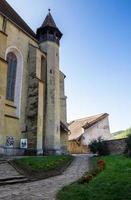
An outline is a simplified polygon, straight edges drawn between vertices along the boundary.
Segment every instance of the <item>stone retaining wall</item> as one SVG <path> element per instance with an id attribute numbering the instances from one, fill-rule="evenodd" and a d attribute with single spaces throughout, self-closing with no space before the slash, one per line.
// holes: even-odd
<path id="1" fill-rule="evenodd" d="M 107 141 L 106 142 L 108 146 L 109 150 L 111 154 L 123 154 L 125 150 L 126 146 L 126 144 L 125 139 L 126 141 L 125 137 L 124 139 L 111 140 Z"/>
<path id="2" fill-rule="evenodd" d="M 7 156 L 21 156 L 25 155 L 25 149 L 15 148 L 8 147 L 4 147 L 0 146 L 0 156 L 4 156 L 2 155 Z"/>

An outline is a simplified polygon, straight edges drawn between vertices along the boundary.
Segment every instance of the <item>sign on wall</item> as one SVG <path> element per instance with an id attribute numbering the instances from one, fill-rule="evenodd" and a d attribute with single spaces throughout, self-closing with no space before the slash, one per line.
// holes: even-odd
<path id="1" fill-rule="evenodd" d="M 7 136 L 6 139 L 6 146 L 11 147 L 15 146 L 14 145 L 14 141 L 15 143 L 14 137 L 10 136 Z"/>
<path id="2" fill-rule="evenodd" d="M 21 139 L 20 142 L 20 148 L 27 149 L 27 139 Z"/>

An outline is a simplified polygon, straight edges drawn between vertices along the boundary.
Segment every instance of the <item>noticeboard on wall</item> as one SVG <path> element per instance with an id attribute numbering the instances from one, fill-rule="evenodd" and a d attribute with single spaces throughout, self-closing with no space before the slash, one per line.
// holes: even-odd
<path id="1" fill-rule="evenodd" d="M 20 148 L 25 149 L 27 149 L 28 145 L 27 144 L 27 139 L 21 139 L 20 142 Z"/>

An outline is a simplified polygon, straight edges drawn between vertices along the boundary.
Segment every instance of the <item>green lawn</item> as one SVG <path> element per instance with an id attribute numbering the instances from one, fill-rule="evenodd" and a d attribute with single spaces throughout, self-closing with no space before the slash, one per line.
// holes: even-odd
<path id="1" fill-rule="evenodd" d="M 46 170 L 44 171 L 49 170 L 56 169 L 60 167 L 65 165 L 67 163 L 73 159 L 73 157 L 69 155 L 70 156 L 64 155 L 61 155 L 57 156 L 41 156 L 37 157 L 37 156 L 26 157 L 18 159 L 15 159 L 14 162 L 19 165 L 35 170 Z"/>
<path id="2" fill-rule="evenodd" d="M 80 184 L 76 183 L 62 189 L 58 194 L 58 200 L 109 200 L 131 200 L 131 158 L 129 158 L 122 156 L 107 156 L 101 158 L 104 159 L 106 163 L 106 169 L 100 173 L 88 184 Z"/>

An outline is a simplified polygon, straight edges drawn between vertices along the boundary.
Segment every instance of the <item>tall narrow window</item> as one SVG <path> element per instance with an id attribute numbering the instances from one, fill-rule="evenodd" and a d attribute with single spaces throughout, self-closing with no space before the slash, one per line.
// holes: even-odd
<path id="1" fill-rule="evenodd" d="M 3 21 L 2 30 L 5 34 L 6 31 L 7 21 L 7 18 L 5 17 L 3 17 Z"/>
<path id="2" fill-rule="evenodd" d="M 41 80 L 45 82 L 46 82 L 46 60 L 42 55 L 41 62 Z"/>
<path id="3" fill-rule="evenodd" d="M 16 74 L 17 66 L 17 60 L 16 56 L 13 52 L 9 52 L 7 55 L 8 68 L 7 75 L 7 85 L 6 98 L 9 100 L 14 101 L 15 91 Z"/>

